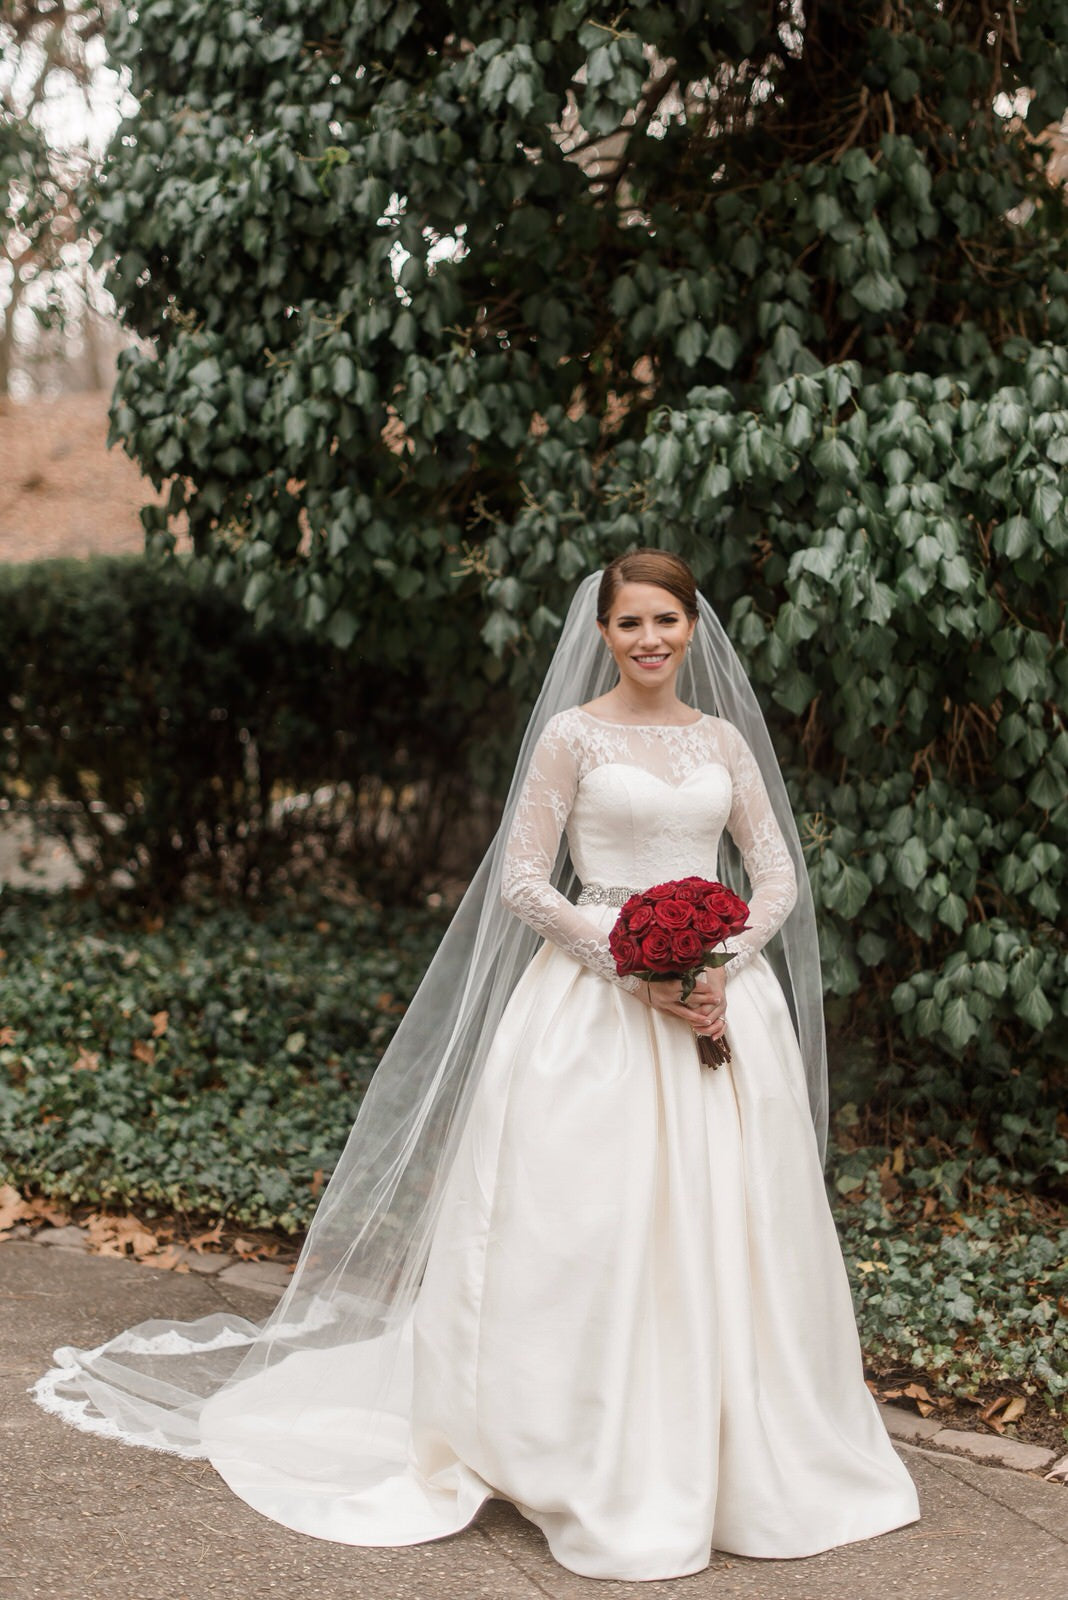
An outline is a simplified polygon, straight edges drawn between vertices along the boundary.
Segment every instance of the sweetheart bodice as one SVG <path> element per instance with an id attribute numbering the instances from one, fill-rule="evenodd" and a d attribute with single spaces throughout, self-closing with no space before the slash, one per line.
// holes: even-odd
<path id="1" fill-rule="evenodd" d="M 642 888 L 672 878 L 695 875 L 716 879 L 719 841 L 731 809 L 732 787 L 730 772 L 720 761 L 702 760 L 681 779 L 673 782 L 628 761 L 610 760 L 592 767 L 579 781 L 566 827 L 569 850 L 577 874 L 581 882 Z"/>

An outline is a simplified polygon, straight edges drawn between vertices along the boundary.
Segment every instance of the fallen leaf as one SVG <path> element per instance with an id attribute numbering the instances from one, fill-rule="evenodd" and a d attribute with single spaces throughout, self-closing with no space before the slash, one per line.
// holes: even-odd
<path id="1" fill-rule="evenodd" d="M 275 1243 L 260 1244 L 238 1237 L 233 1241 L 232 1250 L 244 1261 L 260 1259 L 273 1256 L 277 1254 L 279 1246 Z"/>
<path id="2" fill-rule="evenodd" d="M 6 1025 L 0 1028 L 0 1046 L 8 1046 L 13 1045 L 16 1041 L 16 1034 L 14 1029 L 10 1026 Z"/>
<path id="3" fill-rule="evenodd" d="M 98 1071 L 100 1059 L 98 1052 L 93 1052 L 82 1049 L 73 1065 L 72 1070 Z"/>
<path id="4" fill-rule="evenodd" d="M 13 1186 L 6 1184 L 0 1185 L 0 1235 L 7 1233 L 18 1223 L 27 1219 L 33 1215 L 32 1209 Z"/>
<path id="5" fill-rule="evenodd" d="M 139 1040 L 135 1041 L 132 1047 L 132 1053 L 134 1058 L 147 1065 L 153 1065 L 155 1060 L 155 1048 L 151 1041 Z"/>
<path id="6" fill-rule="evenodd" d="M 881 1196 L 884 1201 L 892 1201 L 898 1198 L 902 1192 L 902 1188 L 891 1168 L 890 1157 L 883 1161 L 878 1170 Z"/>
<path id="7" fill-rule="evenodd" d="M 324 1172 L 321 1168 L 315 1170 L 309 1184 L 309 1189 L 313 1198 L 316 1198 L 321 1190 L 324 1176 Z"/>
<path id="8" fill-rule="evenodd" d="M 212 1229 L 195 1236 L 189 1240 L 190 1247 L 199 1253 L 204 1253 L 210 1245 L 221 1245 L 223 1224 L 221 1220 Z"/>
<path id="9" fill-rule="evenodd" d="M 15 1187 L 6 1183 L 0 1186 L 0 1236 L 19 1222 L 46 1222 L 56 1227 L 65 1226 L 70 1220 L 69 1212 L 46 1198 L 36 1197 L 27 1199 L 19 1195 Z"/>
<path id="10" fill-rule="evenodd" d="M 169 1013 L 165 1008 L 152 1015 L 152 1032 L 154 1038 L 162 1037 L 167 1032 L 169 1020 Z"/>
<path id="11" fill-rule="evenodd" d="M 901 1392 L 903 1396 L 913 1399 L 921 1416 L 927 1417 L 935 1410 L 935 1402 L 926 1388 L 918 1383 L 913 1383 L 904 1387 Z"/>
<path id="12" fill-rule="evenodd" d="M 1012 1398 L 1002 1414 L 1002 1420 L 1006 1423 L 1011 1423 L 1020 1419 L 1027 1410 L 1027 1401 L 1025 1397 L 1018 1396 Z"/>
<path id="13" fill-rule="evenodd" d="M 170 1270 L 179 1273 L 189 1273 L 190 1269 L 189 1264 L 174 1246 L 169 1246 L 151 1257 L 151 1266 L 166 1270 Z"/>
<path id="14" fill-rule="evenodd" d="M 133 1215 L 113 1216 L 101 1213 L 94 1213 L 85 1222 L 91 1252 L 108 1256 L 123 1256 L 132 1255 L 139 1260 L 156 1253 L 159 1239 Z"/>
<path id="15" fill-rule="evenodd" d="M 331 930 L 331 925 L 328 921 L 320 920 L 315 925 L 315 930 L 321 934 L 328 934 Z"/>

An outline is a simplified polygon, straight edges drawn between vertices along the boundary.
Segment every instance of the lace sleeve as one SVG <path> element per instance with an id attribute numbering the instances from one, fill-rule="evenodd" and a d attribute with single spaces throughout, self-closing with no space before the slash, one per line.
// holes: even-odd
<path id="1" fill-rule="evenodd" d="M 546 939 L 601 976 L 632 992 L 640 986 L 637 977 L 619 978 L 608 944 L 608 934 L 551 885 L 551 877 L 563 832 L 578 786 L 578 755 L 565 733 L 550 722 L 538 741 L 520 793 L 505 850 L 502 873 L 502 898 L 504 905 Z"/>
<path id="2" fill-rule="evenodd" d="M 723 969 L 728 976 L 738 971 L 752 959 L 782 926 L 797 900 L 797 887 L 795 870 L 773 810 L 757 762 L 741 734 L 731 726 L 729 742 L 733 798 L 726 828 L 741 852 L 750 885 L 750 927 L 727 946 L 736 953 Z"/>

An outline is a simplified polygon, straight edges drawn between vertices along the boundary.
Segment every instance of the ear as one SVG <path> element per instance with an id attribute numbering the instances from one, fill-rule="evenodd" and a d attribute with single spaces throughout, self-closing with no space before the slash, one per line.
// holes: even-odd
<path id="1" fill-rule="evenodd" d="M 607 645 L 609 644 L 608 627 L 599 620 L 598 619 L 596 624 L 602 638 Z"/>

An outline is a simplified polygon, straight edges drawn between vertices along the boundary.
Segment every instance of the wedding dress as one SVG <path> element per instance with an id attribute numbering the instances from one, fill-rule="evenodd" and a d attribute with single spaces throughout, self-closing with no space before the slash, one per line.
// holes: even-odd
<path id="1" fill-rule="evenodd" d="M 442 1537 L 465 1527 L 488 1497 L 506 1498 L 540 1528 L 559 1563 L 589 1577 L 641 1580 L 680 1576 L 704 1569 L 713 1549 L 757 1557 L 798 1557 L 885 1532 L 919 1516 L 914 1486 L 890 1443 L 865 1380 L 844 1264 L 826 1198 L 799 1050 L 786 998 L 763 950 L 792 908 L 796 879 L 755 760 L 732 724 L 704 714 L 685 726 L 612 725 L 577 707 L 552 717 L 537 743 L 508 836 L 502 879 L 505 903 L 545 938 L 505 1008 L 463 1126 L 417 1296 L 402 1324 L 358 1344 L 299 1350 L 209 1399 L 200 1417 L 201 1448 L 241 1498 L 271 1518 L 310 1535 L 361 1545 L 404 1545 Z M 741 850 L 750 883 L 751 927 L 734 941 L 726 975 L 730 1065 L 702 1067 L 688 1025 L 644 1006 L 617 975 L 607 944 L 618 892 L 692 874 L 714 878 L 724 828 Z M 562 833 L 592 904 L 574 905 L 550 883 Z"/>
<path id="2" fill-rule="evenodd" d="M 407 1545 L 458 1532 L 490 1496 L 508 1499 L 541 1529 L 560 1564 L 596 1578 L 668 1578 L 701 1570 L 713 1550 L 791 1558 L 877 1534 L 916 1519 L 916 1495 L 865 1387 L 850 1294 L 820 1172 L 828 1092 L 817 929 L 801 843 L 769 731 L 743 666 L 705 597 L 678 685 L 699 712 L 686 726 L 619 726 L 581 709 L 615 683 L 615 664 L 595 628 L 601 573 L 578 584 L 522 743 L 501 829 L 477 871 L 365 1094 L 280 1302 L 261 1324 L 224 1310 L 188 1323 L 156 1318 L 89 1350 L 63 1346 L 32 1392 L 41 1406 L 87 1432 L 210 1461 L 246 1502 L 287 1527 L 355 1545 Z M 731 1065 L 703 1068 L 686 1022 L 648 1009 L 616 974 L 607 943 L 621 893 L 690 874 L 722 879 L 750 899 L 750 927 L 732 943 L 726 974 Z"/>

